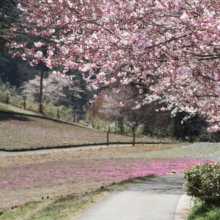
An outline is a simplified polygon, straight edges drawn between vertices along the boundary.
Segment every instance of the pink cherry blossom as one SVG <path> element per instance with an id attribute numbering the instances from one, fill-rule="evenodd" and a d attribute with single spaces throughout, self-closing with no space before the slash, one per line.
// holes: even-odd
<path id="1" fill-rule="evenodd" d="M 34 45 L 36 47 L 40 47 L 44 44 L 41 42 L 35 42 Z"/>
<path id="2" fill-rule="evenodd" d="M 189 20 L 189 18 L 188 14 L 184 11 L 184 12 L 180 18 L 181 20 L 185 22 Z"/>
<path id="3" fill-rule="evenodd" d="M 36 52 L 36 54 L 34 56 L 37 58 L 42 58 L 43 57 L 43 53 L 40 51 Z"/>

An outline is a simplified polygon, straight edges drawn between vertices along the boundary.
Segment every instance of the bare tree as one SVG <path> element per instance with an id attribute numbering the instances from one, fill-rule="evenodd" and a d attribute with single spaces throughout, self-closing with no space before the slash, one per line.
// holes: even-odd
<path id="1" fill-rule="evenodd" d="M 106 117 L 104 118 L 109 121 L 113 121 L 117 122 L 117 124 L 121 131 L 121 133 L 124 133 L 124 124 L 125 124 L 131 128 L 134 133 L 136 129 L 143 122 L 142 118 L 139 113 L 140 111 L 141 106 L 137 104 L 138 89 L 129 85 L 123 86 L 125 85 L 120 85 L 116 90 L 114 89 L 109 88 L 102 92 L 100 96 L 99 107 L 99 112 L 101 112 L 102 117 Z M 121 100 L 123 100 L 128 100 L 125 102 Z"/>
<path id="2" fill-rule="evenodd" d="M 108 88 L 100 93 L 95 106 L 99 106 L 99 117 L 105 120 L 112 121 L 116 122 L 122 133 L 124 133 L 124 124 L 131 128 L 133 136 L 135 142 L 135 132 L 139 125 L 144 125 L 144 132 L 147 133 L 154 134 L 158 135 L 162 137 L 167 137 L 167 127 L 170 121 L 170 111 L 165 112 L 161 112 L 159 109 L 165 105 L 165 103 L 161 103 L 151 102 L 152 103 L 142 105 L 138 104 L 137 98 L 139 94 L 139 89 L 134 86 L 130 85 L 120 86 L 114 91 L 114 89 Z M 121 101 L 126 99 L 126 102 Z"/>

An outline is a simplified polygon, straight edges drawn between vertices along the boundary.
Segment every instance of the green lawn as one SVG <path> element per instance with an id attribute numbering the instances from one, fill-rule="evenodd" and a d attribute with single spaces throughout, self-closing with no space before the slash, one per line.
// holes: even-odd
<path id="1" fill-rule="evenodd" d="M 38 114 L 30 111 L 28 111 L 24 110 L 13 106 L 7 105 L 0 103 L 0 111 L 12 112 L 17 113 L 21 113 L 26 114 L 35 115 Z"/>
<path id="2" fill-rule="evenodd" d="M 203 202 L 197 202 L 192 209 L 192 210 L 189 215 L 187 219 L 188 220 L 219 220 L 220 218 L 220 206 L 210 205 L 208 205 Z"/>

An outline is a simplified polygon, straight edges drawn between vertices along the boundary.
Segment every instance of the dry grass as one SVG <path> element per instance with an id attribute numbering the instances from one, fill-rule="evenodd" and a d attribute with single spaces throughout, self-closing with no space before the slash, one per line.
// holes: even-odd
<path id="1" fill-rule="evenodd" d="M 101 196 L 104 192 L 92 193 L 103 187 L 108 190 L 125 180 L 132 179 L 139 176 L 145 176 L 162 171 L 169 172 L 174 169 L 183 169 L 186 163 L 191 164 L 190 160 L 180 163 L 180 159 L 135 159 L 134 157 L 124 158 L 127 155 L 132 155 L 145 154 L 156 151 L 166 151 L 186 145 L 184 142 L 170 145 L 145 145 L 129 147 L 104 148 L 100 149 L 42 154 L 12 156 L 2 157 L 0 163 L 0 193 L 1 205 L 0 210 L 6 210 L 9 208 L 19 206 L 15 211 L 8 211 L 4 213 L 0 219 L 8 219 L 12 220 L 25 219 L 44 219 L 43 215 L 49 215 L 48 219 L 72 219 L 88 206 Z M 101 142 L 106 142 L 106 134 L 98 130 L 69 125 L 37 118 L 24 116 L 9 116 L 2 114 L 0 117 L 0 147 L 5 149 L 20 148 L 26 148 L 44 146 L 63 145 L 64 142 L 71 144 Z M 131 141 L 132 137 L 126 137 L 118 135 L 110 135 L 110 141 Z M 153 139 L 148 139 L 144 141 L 150 141 Z M 166 171 L 164 164 L 166 164 Z"/>
<path id="2" fill-rule="evenodd" d="M 136 158 L 115 158 L 121 155 L 140 153 L 141 152 L 146 153 L 155 150 L 163 150 L 176 148 L 182 146 L 183 144 L 171 145 L 158 145 L 110 148 L 67 152 L 54 153 L 39 155 L 26 155 L 6 157 L 1 158 L 0 167 L 1 208 L 4 209 L 17 205 L 24 204 L 31 201 L 39 201 L 48 197 L 55 199 L 60 197 L 69 195 L 80 196 L 87 192 L 91 192 L 100 188 L 100 187 L 110 185 L 130 178 L 139 177 L 160 173 L 162 175 L 173 170 L 183 169 L 188 165 L 195 164 L 195 161 L 186 160 L 178 158 L 162 159 Z M 152 168 L 152 164 L 157 167 Z"/>
<path id="3" fill-rule="evenodd" d="M 106 143 L 106 133 L 99 130 L 87 128 L 80 126 L 74 125 L 70 125 L 58 122 L 33 117 L 16 115 L 9 115 L 1 113 L 0 116 L 0 148 L 5 149 L 19 149 L 24 148 L 24 149 L 44 147 L 53 146 L 62 146 L 70 144 L 73 145 L 87 143 Z M 109 142 L 131 142 L 133 137 L 128 137 L 120 135 L 110 134 Z M 152 141 L 152 138 L 146 138 L 144 139 L 137 139 L 137 141 Z"/>
<path id="4" fill-rule="evenodd" d="M 12 210 L 8 210 L 4 212 L 2 216 L 0 216 L 0 220 L 40 220 L 44 219 L 51 220 L 73 220 L 83 212 L 94 203 L 104 196 L 107 193 L 117 188 L 124 186 L 128 184 L 135 183 L 139 182 L 143 180 L 143 178 L 136 178 L 132 179 L 119 182 L 121 183 L 108 185 L 104 189 L 100 189 L 78 196 L 74 195 L 70 195 L 63 197 L 50 198 L 45 200 L 43 200 L 36 202 L 31 202 L 19 207 L 19 206 Z"/>
<path id="5" fill-rule="evenodd" d="M 23 163 L 27 164 L 36 163 L 40 163 L 52 161 L 56 161 L 67 160 L 75 158 L 75 159 L 84 158 L 93 158 L 91 159 L 100 158 L 106 158 L 123 157 L 130 154 L 148 153 L 152 151 L 156 151 L 169 150 L 188 145 L 185 143 L 179 143 L 175 144 L 156 144 L 142 145 L 126 147 L 103 148 L 99 149 L 87 150 L 80 151 L 82 150 L 63 152 L 53 152 L 48 154 L 44 154 L 36 155 L 37 154 L 29 155 L 25 155 L 2 157 L 0 163 L 1 167 L 5 167 L 22 164 Z"/>

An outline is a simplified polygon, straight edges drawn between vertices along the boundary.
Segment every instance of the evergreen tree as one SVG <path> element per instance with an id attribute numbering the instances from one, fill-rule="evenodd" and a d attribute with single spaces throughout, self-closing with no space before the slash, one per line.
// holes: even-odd
<path id="1" fill-rule="evenodd" d="M 0 0 L 0 52 L 7 51 L 7 47 L 4 45 L 7 43 L 7 39 L 4 37 L 3 36 L 6 31 L 10 28 L 11 24 L 13 21 L 18 15 L 14 7 L 16 4 L 16 0 Z"/>

